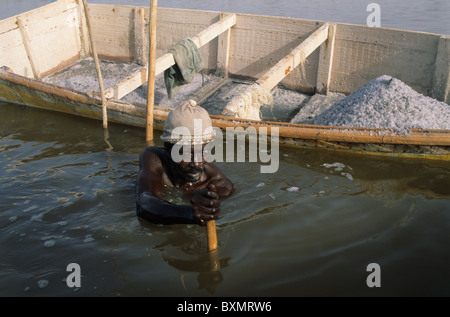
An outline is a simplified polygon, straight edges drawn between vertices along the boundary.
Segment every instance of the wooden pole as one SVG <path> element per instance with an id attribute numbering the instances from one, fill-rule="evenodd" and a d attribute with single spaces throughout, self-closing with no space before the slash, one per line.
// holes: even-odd
<path id="1" fill-rule="evenodd" d="M 86 0 L 83 0 L 83 4 L 85 13 L 86 22 L 88 30 L 90 42 L 95 63 L 99 83 L 102 102 L 103 127 L 106 129 L 107 127 L 107 117 L 106 100 L 105 96 L 103 83 L 101 71 L 100 67 L 97 53 L 93 37 L 91 24 L 90 21 L 87 4 Z"/>
<path id="2" fill-rule="evenodd" d="M 206 226 L 207 230 L 208 250 L 209 252 L 213 251 L 217 249 L 217 237 L 215 221 L 214 220 L 210 220 L 209 222 L 208 220 Z"/>
<path id="3" fill-rule="evenodd" d="M 150 9 L 150 15 L 149 38 L 149 55 L 148 80 L 147 105 L 146 128 L 146 141 L 148 142 L 153 140 L 153 118 L 154 98 L 155 82 L 156 48 L 156 29 L 157 7 L 157 0 L 151 0 Z"/>
<path id="4" fill-rule="evenodd" d="M 208 251 L 211 252 L 215 251 L 217 248 L 217 237 L 215 221 L 213 220 L 209 220 L 211 221 L 207 221 L 206 225 L 207 237 L 208 247 Z M 214 192 L 218 192 L 215 186 L 211 184 L 209 187 L 210 190 Z"/>

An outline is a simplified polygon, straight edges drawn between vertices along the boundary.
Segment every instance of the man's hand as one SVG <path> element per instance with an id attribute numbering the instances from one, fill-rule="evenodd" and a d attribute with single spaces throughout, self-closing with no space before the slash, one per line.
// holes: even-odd
<path id="1" fill-rule="evenodd" d="M 208 188 L 197 190 L 191 200 L 191 204 L 193 208 L 194 212 L 194 216 L 198 221 L 200 225 L 205 225 L 206 221 L 219 219 L 218 218 L 220 211 L 220 206 L 219 195 L 217 194 L 215 186 L 211 184 Z"/>

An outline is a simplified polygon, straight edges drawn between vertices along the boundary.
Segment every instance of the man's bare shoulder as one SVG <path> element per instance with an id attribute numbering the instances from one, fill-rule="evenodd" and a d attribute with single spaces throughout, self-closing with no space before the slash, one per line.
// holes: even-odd
<path id="1" fill-rule="evenodd" d="M 168 159 L 167 154 L 164 148 L 162 147 L 152 146 L 144 149 L 141 153 L 139 163 L 140 161 L 140 168 L 143 169 L 160 169 L 164 166 Z"/>

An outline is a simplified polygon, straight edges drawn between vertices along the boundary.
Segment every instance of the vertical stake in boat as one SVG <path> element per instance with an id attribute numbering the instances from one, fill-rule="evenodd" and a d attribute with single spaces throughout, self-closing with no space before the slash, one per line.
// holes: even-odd
<path id="1" fill-rule="evenodd" d="M 88 9 L 86 0 L 83 0 L 83 4 L 85 13 L 86 22 L 88 30 L 91 48 L 92 48 L 92 52 L 94 59 L 99 83 L 102 102 L 103 127 L 103 128 L 107 129 L 107 115 L 106 102 L 103 83 L 101 71 L 100 67 L 97 53 L 93 37 L 92 31 Z"/>
<path id="2" fill-rule="evenodd" d="M 148 144 L 153 140 L 153 116 L 154 100 L 155 78 L 156 54 L 156 30 L 157 8 L 157 0 L 151 0 L 150 7 L 150 14 L 149 37 L 149 56 L 148 77 L 147 106 L 146 129 L 146 140 Z"/>

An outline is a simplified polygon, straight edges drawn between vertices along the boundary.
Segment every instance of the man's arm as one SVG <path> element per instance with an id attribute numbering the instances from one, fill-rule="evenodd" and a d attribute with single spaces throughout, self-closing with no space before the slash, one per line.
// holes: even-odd
<path id="1" fill-rule="evenodd" d="M 221 199 L 229 196 L 232 194 L 233 190 L 233 185 L 232 183 L 226 176 L 216 165 L 212 164 L 208 164 L 207 171 L 208 174 L 211 179 L 208 183 L 208 187 L 210 185 L 214 185 L 215 187 L 215 191 Z"/>
<path id="2" fill-rule="evenodd" d="M 194 216 L 194 212 L 191 206 L 180 205 L 176 205 L 163 200 L 163 176 L 164 170 L 161 160 L 157 154 L 148 149 L 143 151 L 140 158 L 140 169 L 137 181 L 137 193 L 136 197 L 137 211 L 137 216 L 149 222 L 160 224 L 172 224 L 177 223 L 194 224 L 199 222 Z"/>
<path id="3" fill-rule="evenodd" d="M 159 224 L 176 224 L 174 223 L 194 224 L 198 223 L 194 216 L 193 210 L 191 206 L 177 205 L 168 202 L 158 198 L 144 191 L 137 199 L 137 216 L 149 222 Z"/>

